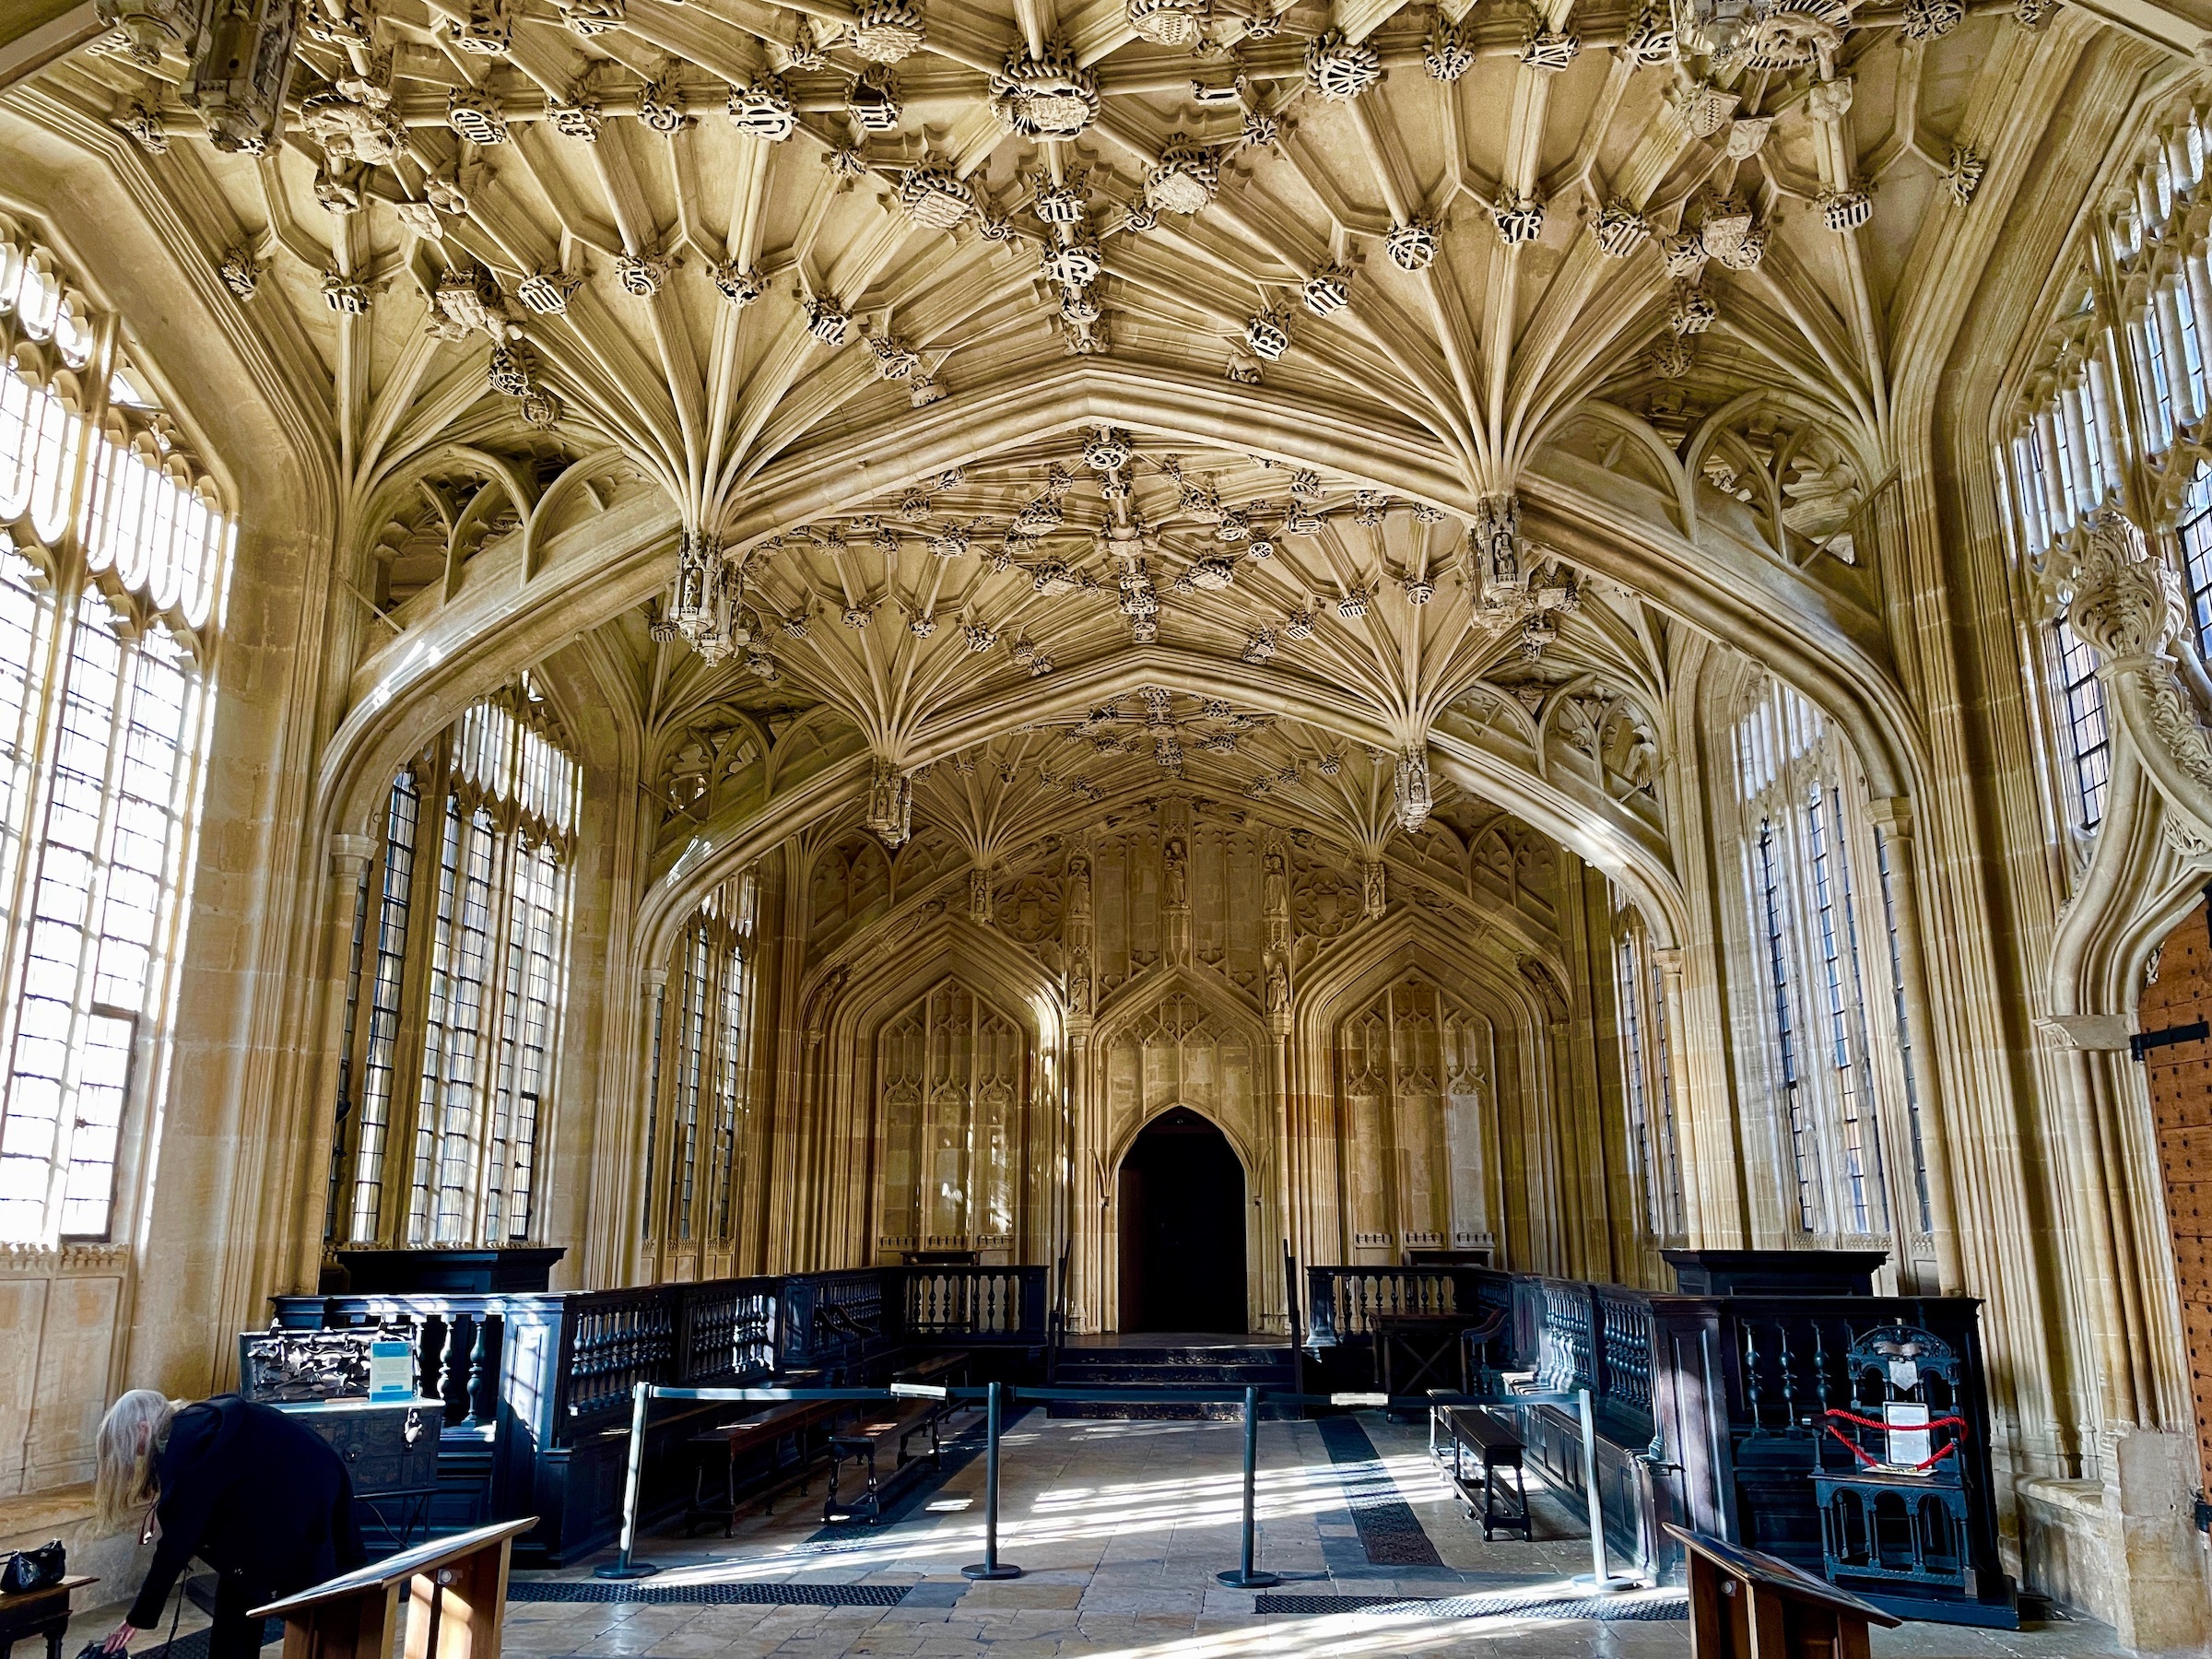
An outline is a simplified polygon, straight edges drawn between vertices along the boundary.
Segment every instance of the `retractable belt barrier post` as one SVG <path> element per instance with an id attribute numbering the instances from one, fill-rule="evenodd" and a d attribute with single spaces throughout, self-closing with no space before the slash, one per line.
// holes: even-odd
<path id="1" fill-rule="evenodd" d="M 986 1456 L 985 1551 L 984 1561 L 962 1567 L 962 1575 L 971 1580 L 993 1581 L 1012 1579 L 1021 1576 L 1020 1567 L 998 1561 L 997 1549 L 1001 1459 L 1002 1383 L 994 1380 L 988 1384 L 987 1404 Z"/>
<path id="2" fill-rule="evenodd" d="M 635 1561 L 632 1555 L 641 1494 L 648 1399 L 658 1391 L 641 1381 L 634 1385 L 631 1426 L 629 1448 L 618 1560 L 594 1569 L 594 1577 L 626 1582 L 649 1576 L 660 1571 L 656 1565 Z"/>
<path id="3" fill-rule="evenodd" d="M 1241 1547 L 1241 1568 L 1218 1573 L 1218 1581 L 1230 1587 L 1255 1589 L 1272 1587 L 1282 1582 L 1277 1575 L 1255 1571 L 1256 1530 L 1255 1499 L 1258 1406 L 1256 1387 L 1244 1390 L 1242 1413 L 1243 1431 Z"/>
<path id="4" fill-rule="evenodd" d="M 1572 1582 L 1600 1592 L 1615 1592 L 1635 1587 L 1636 1581 L 1610 1574 L 1607 1564 L 1601 1497 L 1596 1463 L 1594 1415 L 1591 1390 L 1583 1388 L 1576 1394 L 1581 1436 L 1585 1491 L 1591 1537 L 1593 1570 L 1587 1580 L 1577 1574 Z"/>
<path id="5" fill-rule="evenodd" d="M 1256 1568 L 1256 1461 L 1260 1390 L 1142 1388 L 1015 1388 L 994 1381 L 985 1388 L 927 1388 L 930 1396 L 984 1405 L 986 1412 L 985 1560 L 961 1570 L 971 1579 L 990 1580 L 1018 1577 L 1022 1570 L 996 1559 L 1003 1405 L 1009 1397 L 1024 1402 L 1241 1404 L 1243 1430 L 1241 1566 L 1216 1575 L 1227 1586 L 1257 1589 L 1280 1583 L 1280 1577 Z M 877 1401 L 922 1394 L 921 1385 L 895 1384 L 888 1388 L 665 1387 L 640 1382 L 635 1384 L 618 1558 L 594 1570 L 599 1579 L 635 1580 L 659 1571 L 658 1566 L 633 1559 L 641 1505 L 648 1402 L 653 1399 L 771 1403 L 807 1400 Z M 1268 1401 L 1298 1406 L 1369 1407 L 1392 1411 L 1433 1410 L 1441 1406 L 1575 1406 L 1580 1422 L 1594 1572 L 1585 1582 L 1601 1590 L 1625 1589 L 1636 1582 L 1608 1574 L 1596 1465 L 1594 1412 L 1589 1390 L 1571 1394 L 1539 1393 L 1500 1395 L 1461 1394 L 1395 1396 L 1379 1393 L 1308 1394 L 1266 1390 Z"/>

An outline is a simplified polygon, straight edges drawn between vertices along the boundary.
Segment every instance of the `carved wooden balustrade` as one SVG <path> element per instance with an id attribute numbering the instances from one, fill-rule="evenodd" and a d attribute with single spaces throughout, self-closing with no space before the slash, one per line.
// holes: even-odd
<path id="1" fill-rule="evenodd" d="M 1505 1306 L 1510 1276 L 1481 1268 L 1455 1266 L 1391 1267 L 1309 1266 L 1308 1270 L 1307 1346 L 1316 1348 L 1371 1341 L 1379 1321 L 1391 1316 L 1467 1313 L 1478 1322 L 1493 1308 Z"/>
<path id="2" fill-rule="evenodd" d="M 535 1512 L 542 1524 L 517 1544 L 518 1563 L 557 1565 L 596 1548 L 614 1530 L 634 1385 L 745 1386 L 799 1371 L 839 1382 L 857 1379 L 895 1349 L 923 1346 L 1043 1350 L 1047 1338 L 1047 1269 L 1027 1265 L 866 1269 L 578 1292 L 488 1295 L 283 1296 L 275 1299 L 277 1324 L 295 1329 L 385 1327 L 413 1344 L 421 1392 L 447 1405 L 435 1525 L 457 1526 Z M 697 1428 L 684 1409 L 659 1410 L 647 1437 L 649 1463 L 674 1467 L 677 1442 Z"/>
<path id="3" fill-rule="evenodd" d="M 1308 1270 L 1310 1347 L 1324 1387 L 1364 1387 L 1377 1321 L 1394 1312 L 1455 1312 L 1477 1323 L 1510 1302 L 1512 1368 L 1540 1392 L 1590 1389 L 1598 1430 L 1599 1483 L 1614 1559 L 1671 1573 L 1681 1553 L 1661 1528 L 1667 1522 L 1780 1555 L 1818 1574 L 1822 1565 L 1820 1518 L 1811 1477 L 1825 1450 L 1831 1465 L 1846 1455 L 1830 1439 L 1828 1411 L 1869 1408 L 1854 1397 L 1844 1359 L 1854 1340 L 1886 1324 L 1929 1331 L 1961 1356 L 1961 1383 L 1947 1406 L 1967 1423 L 1959 1457 L 1974 1583 L 1964 1596 L 1928 1591 L 1919 1615 L 1971 1622 L 2009 1622 L 2013 1601 L 1999 1557 L 1988 1412 L 1976 1299 L 1826 1295 L 1686 1296 L 1479 1268 L 1313 1267 Z M 1568 1491 L 1583 1487 L 1581 1438 L 1573 1411 L 1544 1406 L 1522 1413 L 1532 1459 Z"/>

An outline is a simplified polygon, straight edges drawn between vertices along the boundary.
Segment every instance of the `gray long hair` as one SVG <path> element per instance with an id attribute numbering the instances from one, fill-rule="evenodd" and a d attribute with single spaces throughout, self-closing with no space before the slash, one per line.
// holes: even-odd
<path id="1" fill-rule="evenodd" d="M 138 1517 L 159 1496 L 154 1462 L 168 1440 L 174 1414 L 183 1402 L 171 1401 L 156 1390 L 134 1389 L 122 1394 L 108 1410 L 99 1431 L 95 1495 L 96 1520 L 102 1533 L 112 1533 L 135 1524 Z"/>

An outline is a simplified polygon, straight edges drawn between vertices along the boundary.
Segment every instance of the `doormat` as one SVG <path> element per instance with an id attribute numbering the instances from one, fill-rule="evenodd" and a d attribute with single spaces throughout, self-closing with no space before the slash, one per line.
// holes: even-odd
<path id="1" fill-rule="evenodd" d="M 899 1605 L 913 1586 L 909 1584 L 833 1584 L 760 1583 L 717 1583 L 669 1585 L 595 1581 L 510 1582 L 508 1599 L 511 1603 L 589 1603 L 658 1606 L 889 1606 Z"/>
<path id="2" fill-rule="evenodd" d="M 1363 1426 L 1353 1417 L 1322 1418 L 1314 1424 L 1328 1452 L 1368 1560 L 1372 1565 L 1440 1567 L 1443 1564 L 1412 1509 L 1402 1498 Z"/>
<path id="3" fill-rule="evenodd" d="M 1687 1594 L 1612 1594 L 1576 1596 L 1523 1593 L 1430 1598 L 1306 1594 L 1260 1594 L 1255 1598 L 1254 1614 L 1325 1615 L 1359 1614 L 1448 1618 L 1498 1618 L 1641 1622 L 1687 1620 Z"/>

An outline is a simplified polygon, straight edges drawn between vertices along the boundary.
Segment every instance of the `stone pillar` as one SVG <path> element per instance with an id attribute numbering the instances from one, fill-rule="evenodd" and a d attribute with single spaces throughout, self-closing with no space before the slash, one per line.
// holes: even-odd
<path id="1" fill-rule="evenodd" d="M 336 832 L 329 840 L 327 896 L 317 950 L 315 1000 L 319 1006 L 312 1091 L 302 1129 L 307 1144 L 300 1166 L 306 1178 L 293 1204 L 292 1283 L 299 1289 L 312 1289 L 318 1282 L 323 1255 L 324 1215 L 336 1125 L 334 1109 L 344 1080 L 340 1077 L 353 930 L 362 882 L 377 848 L 373 837 Z"/>
<path id="2" fill-rule="evenodd" d="M 1918 900 L 1911 803 L 1900 796 L 1872 800 L 1869 817 L 1885 841 L 1890 871 L 1889 896 L 1894 908 L 1906 1015 L 1921 1066 L 1914 1078 L 1922 1108 L 1920 1118 L 1940 1294 L 1952 1295 L 1964 1291 L 1949 1157 L 1947 1112 L 1928 1063 L 1934 1053 L 1931 1000 L 1926 974 L 1922 917 Z"/>

